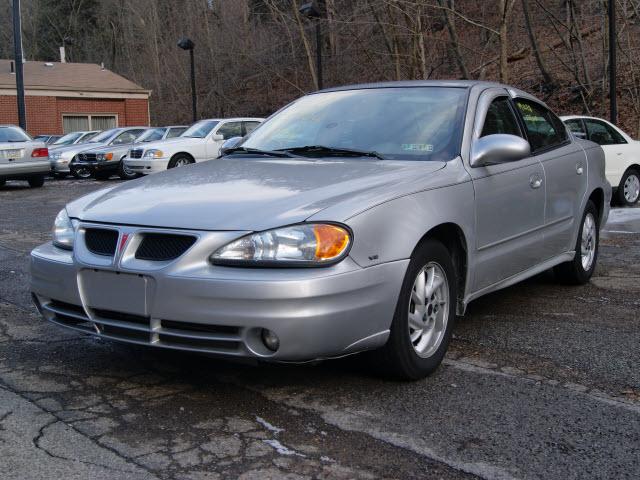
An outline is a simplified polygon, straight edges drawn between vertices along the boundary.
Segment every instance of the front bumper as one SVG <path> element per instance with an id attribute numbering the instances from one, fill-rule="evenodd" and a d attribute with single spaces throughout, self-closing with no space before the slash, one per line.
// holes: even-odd
<path id="1" fill-rule="evenodd" d="M 112 171 L 116 171 L 119 165 L 119 161 L 79 161 L 75 160 L 70 163 L 70 168 L 85 168 L 89 170 L 93 173 L 98 172 Z"/>
<path id="2" fill-rule="evenodd" d="M 70 169 L 71 159 L 59 158 L 54 160 L 52 159 L 50 163 L 52 173 L 70 173 Z"/>
<path id="3" fill-rule="evenodd" d="M 363 269 L 349 258 L 334 266 L 314 269 L 255 269 L 212 266 L 205 260 L 212 246 L 225 243 L 239 236 L 238 232 L 208 232 L 182 257 L 165 266 L 149 268 L 149 262 L 137 262 L 146 268 L 132 268 L 125 252 L 117 265 L 107 265 L 104 258 L 94 260 L 81 248 L 73 252 L 58 249 L 49 243 L 34 249 L 31 254 L 32 290 L 35 303 L 45 319 L 66 327 L 102 337 L 132 343 L 233 357 L 261 358 L 266 360 L 295 362 L 334 357 L 381 346 L 386 342 L 408 260 L 393 262 Z M 277 352 L 271 352 L 262 344 L 261 331 L 265 328 L 275 332 L 281 341 Z M 136 294 L 127 284 L 143 277 L 146 287 Z"/>
<path id="4" fill-rule="evenodd" d="M 144 174 L 148 174 L 155 173 L 167 170 L 169 161 L 169 159 L 131 159 L 127 157 L 124 159 L 125 165 L 127 168 L 134 172 Z"/>

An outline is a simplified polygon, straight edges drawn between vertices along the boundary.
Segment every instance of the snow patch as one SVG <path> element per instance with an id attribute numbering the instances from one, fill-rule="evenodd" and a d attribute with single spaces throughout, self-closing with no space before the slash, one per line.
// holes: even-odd
<path id="1" fill-rule="evenodd" d="M 256 416 L 256 421 L 260 424 L 265 428 L 275 434 L 277 434 L 285 430 L 283 429 L 275 426 L 264 419 L 258 416 Z"/>
<path id="2" fill-rule="evenodd" d="M 262 441 L 267 444 L 276 450 L 279 454 L 289 456 L 297 456 L 305 458 L 307 457 L 304 454 L 300 453 L 285 446 L 275 439 L 266 439 Z"/>

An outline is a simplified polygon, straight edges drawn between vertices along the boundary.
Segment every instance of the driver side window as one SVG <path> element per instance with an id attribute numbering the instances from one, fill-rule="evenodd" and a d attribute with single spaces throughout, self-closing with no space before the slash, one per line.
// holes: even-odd
<path id="1" fill-rule="evenodd" d="M 517 120 L 507 96 L 495 98 L 489 107 L 486 115 L 482 131 L 481 137 L 494 134 L 508 134 L 522 137 L 522 135 Z"/>

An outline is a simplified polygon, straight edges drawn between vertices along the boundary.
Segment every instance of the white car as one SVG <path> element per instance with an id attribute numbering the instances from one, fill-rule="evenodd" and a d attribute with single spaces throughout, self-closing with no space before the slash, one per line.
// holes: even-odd
<path id="1" fill-rule="evenodd" d="M 613 188 L 615 197 L 621 205 L 632 205 L 638 202 L 640 195 L 640 142 L 633 139 L 618 127 L 603 119 L 584 116 L 565 116 L 561 118 L 575 136 L 581 138 L 590 140 L 600 145 L 605 152 L 606 170 L 606 176 Z"/>
<path id="2" fill-rule="evenodd" d="M 173 139 L 154 142 L 131 148 L 124 160 L 124 167 L 132 172 L 147 174 L 163 171 L 168 169 L 217 158 L 224 141 L 234 137 L 242 137 L 252 132 L 265 119 L 259 118 L 232 118 L 230 119 L 210 119 L 198 121 L 190 127 L 179 137 Z"/>

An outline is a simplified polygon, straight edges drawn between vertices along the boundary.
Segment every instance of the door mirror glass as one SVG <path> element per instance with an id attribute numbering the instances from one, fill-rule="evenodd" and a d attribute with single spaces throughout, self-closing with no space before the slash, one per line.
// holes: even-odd
<path id="1" fill-rule="evenodd" d="M 215 134 L 212 136 L 212 140 L 215 141 L 220 141 L 224 140 L 224 135 L 220 134 Z"/>
<path id="2" fill-rule="evenodd" d="M 234 148 L 239 145 L 239 144 L 243 139 L 243 137 L 237 136 L 229 139 L 225 141 L 222 145 L 220 149 L 220 156 L 221 156 L 225 155 L 228 150 Z"/>
<path id="3" fill-rule="evenodd" d="M 507 134 L 492 134 L 480 138 L 475 141 L 472 148 L 471 161 L 471 167 L 477 167 L 505 163 L 519 160 L 531 156 L 531 150 L 529 142 L 518 136 Z"/>

